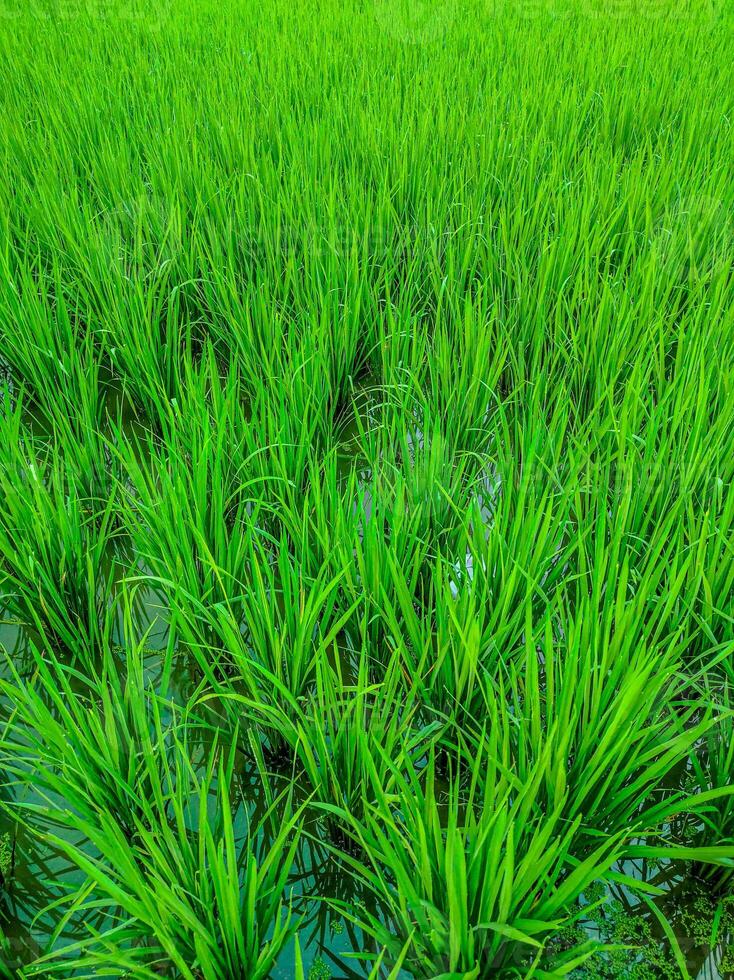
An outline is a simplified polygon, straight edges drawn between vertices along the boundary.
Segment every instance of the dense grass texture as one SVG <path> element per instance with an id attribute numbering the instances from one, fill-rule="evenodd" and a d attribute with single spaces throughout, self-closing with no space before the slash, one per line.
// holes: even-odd
<path id="1" fill-rule="evenodd" d="M 715 977 L 734 935 L 734 227 L 734 8 L 717 0 L 298 0 L 172 0 L 0 1 L 0 977 L 414 980 L 611 976 L 622 961 L 632 977 Z M 711 918 L 689 935 L 672 898 L 687 882 L 703 883 Z M 633 898 L 645 928 L 601 935 L 592 925 L 615 908 Z"/>

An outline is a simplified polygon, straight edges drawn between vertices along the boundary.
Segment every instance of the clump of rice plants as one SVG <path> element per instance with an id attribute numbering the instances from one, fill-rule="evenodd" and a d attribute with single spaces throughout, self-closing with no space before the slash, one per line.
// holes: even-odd
<path id="1" fill-rule="evenodd" d="M 725 969 L 734 863 L 731 666 L 734 653 L 734 91 L 730 73 L 733 9 L 703 0 L 627 4 L 604 0 L 296 3 L 180 0 L 154 5 L 6 1 L 0 17 L 0 277 L 0 859 L 0 974 L 218 978 L 337 976 L 406 980 L 605 976 L 638 961 L 634 940 L 649 936 L 657 967 L 691 976 L 703 957 Z M 624 928 L 590 930 L 600 901 L 611 893 L 628 901 Z M 714 909 L 705 945 L 683 904 L 704 887 Z M 678 931 L 696 932 L 696 955 Z"/>
<path id="2" fill-rule="evenodd" d="M 75 467 L 66 467 L 62 456 L 57 455 L 57 444 L 40 445 L 21 419 L 22 401 L 15 408 L 5 402 L 1 421 L 3 438 L 3 463 L 0 472 L 2 499 L 0 506 L 0 576 L 1 600 L 4 611 L 72 656 L 90 657 L 101 631 L 109 601 L 113 571 L 112 541 L 115 535 L 115 494 L 106 500 L 88 497 L 77 482 Z"/>
<path id="3" fill-rule="evenodd" d="M 722 792 L 710 800 L 707 806 L 700 813 L 683 813 L 676 824 L 676 837 L 687 846 L 727 846 L 734 836 L 734 750 L 732 698 L 728 684 L 708 693 L 713 709 L 720 713 L 719 725 L 708 731 L 691 750 L 684 782 L 685 791 L 690 794 L 716 788 Z M 699 863 L 693 871 L 705 880 L 709 889 L 725 897 L 729 894 L 734 873 L 734 866 L 713 866 Z"/>
<path id="4" fill-rule="evenodd" d="M 295 777 L 303 781 L 313 807 L 321 816 L 330 833 L 345 847 L 354 841 L 348 837 L 350 821 L 361 816 L 379 800 L 392 799 L 397 791 L 395 772 L 426 762 L 431 746 L 442 727 L 440 720 L 432 721 L 421 714 L 415 693 L 402 688 L 400 662 L 395 660 L 381 683 L 370 683 L 368 664 L 364 656 L 358 656 L 353 678 L 345 677 L 350 665 L 340 663 L 337 655 L 335 667 L 322 657 L 316 664 L 314 689 L 310 697 L 291 703 L 262 704 L 243 700 L 255 728 L 251 736 L 251 747 L 261 766 L 272 763 L 274 748 L 286 749 L 286 765 Z"/>
<path id="5" fill-rule="evenodd" d="M 493 734 L 476 747 L 477 767 L 463 792 L 460 782 L 452 782 L 444 797 L 436 780 L 434 760 L 430 760 L 425 781 L 415 771 L 402 778 L 402 792 L 396 806 L 385 801 L 352 827 L 368 856 L 362 865 L 355 862 L 354 874 L 363 875 L 387 906 L 386 920 L 370 917 L 365 925 L 397 961 L 404 962 L 413 977 L 433 977 L 443 974 L 485 976 L 496 970 L 509 976 L 540 968 L 547 970 L 546 940 L 568 923 L 574 903 L 593 880 L 603 879 L 619 855 L 620 838 L 609 835 L 583 860 L 576 860 L 574 840 L 581 821 L 565 821 L 560 807 L 544 811 L 536 797 L 542 763 L 528 781 L 517 786 L 497 756 L 498 741 Z M 566 952 L 565 963 L 582 962 L 594 953 L 594 944 L 588 941 Z"/>
<path id="6" fill-rule="evenodd" d="M 194 724 L 183 724 L 176 708 L 163 702 L 144 684 L 140 644 L 131 645 L 126 662 L 119 665 L 108 648 L 98 671 L 86 676 L 55 661 L 47 665 L 39 656 L 35 683 L 3 682 L 2 694 L 16 705 L 1 748 L 8 761 L 5 778 L 14 795 L 7 805 L 29 828 L 57 846 L 85 875 L 81 888 L 62 899 L 72 909 L 102 909 L 110 930 L 39 958 L 33 968 L 46 976 L 64 972 L 70 962 L 90 968 L 102 966 L 113 958 L 120 975 L 146 976 L 154 968 L 176 969 L 181 976 L 266 977 L 298 924 L 283 897 L 297 842 L 297 814 L 285 819 L 282 810 L 274 834 L 264 828 L 265 818 L 243 829 L 235 813 L 241 808 L 230 799 L 235 752 L 219 746 L 216 734 L 206 742 L 194 737 Z"/>

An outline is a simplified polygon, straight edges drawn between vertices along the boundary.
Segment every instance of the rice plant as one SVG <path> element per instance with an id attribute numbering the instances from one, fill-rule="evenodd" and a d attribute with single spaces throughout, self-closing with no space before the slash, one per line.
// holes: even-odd
<path id="1" fill-rule="evenodd" d="M 579 944 L 552 966 L 546 947 L 547 939 L 573 919 L 573 904 L 593 881 L 603 879 L 619 855 L 619 838 L 609 835 L 581 860 L 574 852 L 580 820 L 565 821 L 559 808 L 543 811 L 536 797 L 543 761 L 527 782 L 516 781 L 502 766 L 493 734 L 477 747 L 476 761 L 482 765 L 469 774 L 469 784 L 463 793 L 455 781 L 443 800 L 431 759 L 425 781 L 414 771 L 403 778 L 398 808 L 385 799 L 368 811 L 363 823 L 355 822 L 352 829 L 368 856 L 363 862 L 354 861 L 354 874 L 364 878 L 385 903 L 384 921 L 372 916 L 364 923 L 395 960 L 404 962 L 412 976 L 425 977 L 456 974 L 477 977 L 491 975 L 522 976 L 541 970 L 547 976 L 582 963 L 594 953 L 593 943 Z"/>
<path id="2" fill-rule="evenodd" d="M 734 829 L 734 800 L 731 793 L 733 756 L 732 727 L 734 723 L 730 689 L 725 685 L 720 691 L 706 692 L 716 710 L 721 712 L 721 721 L 718 727 L 709 731 L 691 751 L 684 786 L 688 794 L 715 789 L 723 791 L 720 795 L 714 797 L 702 812 L 683 813 L 675 823 L 676 838 L 683 846 L 725 846 L 730 843 Z M 696 876 L 704 879 L 714 892 L 727 896 L 734 869 L 730 867 L 711 866 L 703 863 L 696 867 Z"/>
<path id="3" fill-rule="evenodd" d="M 106 929 L 59 951 L 37 958 L 30 973 L 45 976 L 66 972 L 71 961 L 78 967 L 114 968 L 116 975 L 148 976 L 156 967 L 175 968 L 180 976 L 266 977 L 297 924 L 282 896 L 297 842 L 297 815 L 279 822 L 275 837 L 255 826 L 236 830 L 230 795 L 235 755 L 218 745 L 216 734 L 207 749 L 173 707 L 160 701 L 144 681 L 141 645 L 130 646 L 126 664 L 119 665 L 108 648 L 99 671 L 89 676 L 38 656 L 35 683 L 3 682 L 3 695 L 15 705 L 1 750 L 8 761 L 6 777 L 14 795 L 8 806 L 65 854 L 84 875 L 82 886 L 62 900 L 72 911 L 105 909 Z"/>
<path id="4" fill-rule="evenodd" d="M 4 610 L 73 656 L 88 657 L 92 654 L 105 617 L 114 572 L 111 547 L 115 532 L 115 496 L 102 500 L 87 497 L 77 483 L 75 467 L 65 467 L 63 458 L 55 454 L 55 445 L 39 446 L 22 419 L 22 400 L 14 407 L 6 400 L 3 406 L 3 464 L 0 472 L 3 500 L 0 506 L 0 583 Z"/>

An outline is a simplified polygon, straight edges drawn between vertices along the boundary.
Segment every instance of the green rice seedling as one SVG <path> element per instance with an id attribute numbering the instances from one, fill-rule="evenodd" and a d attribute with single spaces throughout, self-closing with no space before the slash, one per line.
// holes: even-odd
<path id="1" fill-rule="evenodd" d="M 94 286 L 103 294 L 102 307 L 105 313 L 105 324 L 101 334 L 113 374 L 123 391 L 142 412 L 147 420 L 154 423 L 172 399 L 180 395 L 182 387 L 182 365 L 196 363 L 204 338 L 186 307 L 184 282 L 177 280 L 174 262 L 168 254 L 172 247 L 164 239 L 153 257 L 144 258 L 142 243 L 138 253 L 129 260 L 130 269 L 116 261 L 112 263 L 107 274 L 99 277 Z M 171 214 L 171 222 L 175 225 L 176 215 Z"/>
<path id="2" fill-rule="evenodd" d="M 221 381 L 211 348 L 200 370 L 189 372 L 185 395 L 158 417 L 157 432 L 122 440 L 122 465 L 126 480 L 126 519 L 140 563 L 146 568 L 150 580 L 171 595 L 172 587 L 205 605 L 221 603 L 237 609 L 237 597 L 242 593 L 252 535 L 257 531 L 259 506 L 253 483 L 250 454 L 236 373 Z"/>
<path id="3" fill-rule="evenodd" d="M 233 179 L 211 199 L 201 228 L 200 249 L 205 268 L 200 281 L 201 300 L 210 312 L 210 328 L 218 350 L 235 353 L 254 396 L 263 386 L 278 398 L 318 400 L 330 417 L 338 413 L 353 383 L 366 369 L 375 343 L 375 326 L 381 316 L 375 296 L 371 293 L 367 269 L 374 264 L 370 231 L 352 227 L 353 200 L 342 204 L 333 199 L 316 215 L 305 212 L 302 199 L 275 193 L 273 208 L 259 206 L 249 179 Z M 232 220 L 235 213 L 248 215 L 244 225 Z M 275 266 L 281 271 L 277 278 L 269 274 Z M 365 220 L 369 220 L 369 208 L 363 206 Z"/>
<path id="4" fill-rule="evenodd" d="M 38 657 L 35 685 L 25 684 L 18 676 L 2 685 L 3 693 L 15 706 L 0 748 L 4 768 L 16 790 L 13 810 L 31 829 L 43 825 L 45 834 L 86 876 L 78 892 L 66 898 L 71 910 L 108 908 L 106 928 L 70 947 L 46 954 L 33 963 L 30 975 L 57 975 L 74 965 L 142 977 L 165 963 L 183 976 L 267 977 L 280 951 L 292 936 L 296 923 L 281 902 L 296 843 L 296 816 L 284 819 L 264 852 L 255 826 L 238 843 L 235 838 L 236 801 L 230 799 L 234 754 L 222 755 L 215 740 L 200 764 L 179 717 L 147 688 L 143 678 L 141 645 L 130 649 L 124 673 L 109 652 L 97 675 L 86 677 L 54 660 Z"/>
<path id="5" fill-rule="evenodd" d="M 379 576 L 378 614 L 387 634 L 386 646 L 402 659 L 410 676 L 418 678 L 426 706 L 444 716 L 456 717 L 459 712 L 471 726 L 473 718 L 483 715 L 483 684 L 501 666 L 522 655 L 528 618 L 542 617 L 552 604 L 552 595 L 569 576 L 575 543 L 570 519 L 572 503 L 568 495 L 558 489 L 557 476 L 540 453 L 541 432 L 522 435 L 521 465 L 508 454 L 498 459 L 489 454 L 484 459 L 487 475 L 482 483 L 470 482 L 466 490 L 457 487 L 450 505 L 455 529 L 431 554 L 424 550 L 428 587 L 416 602 L 414 572 L 404 555 L 387 555 Z"/>
<path id="6" fill-rule="evenodd" d="M 110 637 L 114 616 L 110 612 L 95 663 L 85 671 L 65 665 L 47 649 L 34 650 L 35 671 L 31 680 L 24 680 L 9 663 L 9 679 L 0 681 L 0 691 L 13 710 L 0 745 L 6 775 L 18 798 L 25 795 L 43 805 L 62 798 L 82 821 L 98 821 L 100 813 L 113 815 L 125 834 L 134 835 L 138 822 L 149 819 L 151 799 L 164 799 L 168 767 L 167 757 L 161 750 L 170 734 L 171 721 L 165 721 L 165 710 L 146 688 L 143 672 L 143 644 L 129 646 L 123 659 L 111 648 Z M 132 636 L 131 611 L 125 612 L 127 636 Z"/>
<path id="7" fill-rule="evenodd" d="M 253 564 L 252 584 L 244 605 L 245 642 L 250 643 L 255 656 L 287 689 L 292 696 L 298 697 L 306 691 L 319 658 L 330 649 L 353 612 L 353 606 L 344 610 L 339 602 L 340 574 L 334 575 L 328 565 L 320 569 L 313 580 L 305 580 L 299 568 L 282 543 L 271 563 L 261 551 L 259 561 Z"/>
<path id="8" fill-rule="evenodd" d="M 440 551 L 454 552 L 462 536 L 464 519 L 461 508 L 468 494 L 468 458 L 454 454 L 436 426 L 430 436 L 417 428 L 413 417 L 390 407 L 388 426 L 375 439 L 369 430 L 362 430 L 358 436 L 357 465 L 364 464 L 360 475 L 353 473 L 338 492 L 329 491 L 330 522 L 338 529 L 338 536 L 332 532 L 335 549 L 345 574 L 344 591 L 349 600 L 363 604 L 368 611 L 368 637 L 375 661 L 383 664 L 386 659 L 388 625 L 381 611 L 387 601 L 400 612 L 397 590 L 403 587 L 409 597 L 405 602 L 429 606 L 433 588 L 432 567 Z M 329 533 L 318 528 L 322 537 Z"/>
<path id="9" fill-rule="evenodd" d="M 55 843 L 89 878 L 72 900 L 75 909 L 98 908 L 102 896 L 110 911 L 109 928 L 67 949 L 37 959 L 31 971 L 44 976 L 63 974 L 69 967 L 101 969 L 112 975 L 150 976 L 152 969 L 174 969 L 181 977 L 268 977 L 281 951 L 292 937 L 297 926 L 283 895 L 297 840 L 295 816 L 284 819 L 266 851 L 257 845 L 258 828 L 249 828 L 242 839 L 237 840 L 227 783 L 231 778 L 231 757 L 218 766 L 214 749 L 202 774 L 193 773 L 186 746 L 176 742 L 166 797 L 151 802 L 153 821 L 140 821 L 131 839 L 109 811 L 102 811 L 94 824 L 52 810 L 47 817 L 83 831 L 93 850 L 73 844 L 64 836 L 50 835 Z M 101 897 L 89 898 L 92 888 Z"/>
<path id="10" fill-rule="evenodd" d="M 2 296 L 0 300 L 0 359 L 10 376 L 13 396 L 23 402 L 26 414 L 36 430 L 62 446 L 68 468 L 75 470 L 75 479 L 88 496 L 107 497 L 112 491 L 112 464 L 103 437 L 106 414 L 106 394 L 102 376 L 102 359 L 93 334 L 85 324 L 85 310 L 74 307 L 65 297 L 61 271 L 57 266 L 47 274 L 36 259 L 11 270 L 6 257 L 1 257 Z"/>
<path id="11" fill-rule="evenodd" d="M 305 782 L 311 804 L 325 821 L 330 837 L 344 847 L 351 846 L 341 814 L 346 812 L 351 820 L 362 820 L 365 811 L 378 799 L 398 802 L 395 774 L 426 760 L 431 746 L 442 726 L 440 722 L 425 722 L 420 715 L 420 704 L 413 691 L 406 691 L 401 665 L 397 659 L 392 660 L 381 683 L 370 683 L 371 666 L 363 650 L 358 654 L 356 667 L 341 663 L 337 650 L 333 665 L 323 656 L 316 662 L 314 690 L 307 698 L 300 698 L 289 712 L 280 705 L 253 704 L 245 699 L 241 702 L 256 726 L 250 737 L 257 759 L 267 768 L 270 746 L 283 743 L 288 747 L 291 771 Z"/>
<path id="12" fill-rule="evenodd" d="M 93 651 L 109 598 L 111 576 L 110 548 L 113 537 L 115 497 L 102 501 L 86 498 L 74 482 L 74 471 L 67 471 L 63 459 L 53 456 L 50 448 L 38 450 L 32 436 L 20 421 L 22 405 L 11 408 L 6 403 L 3 407 L 2 427 L 6 436 L 2 441 L 3 464 L 0 468 L 0 541 L 2 602 L 6 610 L 53 643 L 60 643 L 69 654 L 88 657 Z"/>
<path id="13" fill-rule="evenodd" d="M 278 548 L 276 537 L 289 522 L 296 500 L 301 508 L 301 489 L 308 474 L 315 471 L 310 449 L 313 433 L 295 435 L 302 448 L 290 444 L 282 431 L 268 432 L 267 427 L 279 417 L 263 405 L 250 412 L 236 365 L 232 365 L 225 379 L 219 377 L 220 367 L 210 346 L 199 368 L 188 373 L 185 391 L 158 419 L 156 434 L 149 433 L 141 440 L 128 440 L 122 453 L 127 485 L 127 519 L 139 558 L 147 570 L 148 577 L 172 599 L 175 594 L 185 606 L 188 601 L 206 608 L 206 615 L 218 618 L 223 613 L 235 623 L 243 622 L 246 592 L 278 589 L 268 568 Z M 286 411 L 281 417 L 299 424 L 302 416 Z M 258 573 L 270 579 L 267 585 L 257 582 Z M 301 473 L 297 477 L 293 468 L 297 456 Z"/>
<path id="14" fill-rule="evenodd" d="M 306 489 L 297 504 L 282 500 L 274 509 L 277 514 L 277 524 L 290 552 L 303 571 L 315 576 L 322 565 L 329 564 L 334 574 L 346 574 L 349 578 L 351 592 L 354 560 L 354 542 L 360 537 L 360 529 L 371 505 L 370 489 L 366 471 L 357 471 L 358 462 L 352 458 L 350 446 L 348 462 L 342 458 L 338 450 L 326 453 L 323 457 L 310 459 Z M 341 601 L 346 601 L 347 596 L 345 591 Z M 358 595 L 354 587 L 354 599 Z"/>
<path id="15" fill-rule="evenodd" d="M 671 587 L 679 598 L 668 604 L 670 631 L 685 625 L 685 656 L 691 660 L 705 655 L 708 647 L 730 639 L 730 566 L 727 549 L 730 522 L 729 501 L 723 491 L 731 478 L 716 446 L 723 437 L 724 418 L 708 419 L 709 401 L 706 390 L 699 390 L 696 397 L 688 396 L 686 410 L 677 411 L 668 404 L 669 394 L 632 440 L 627 419 L 614 440 L 615 450 L 603 443 L 593 450 L 583 468 L 583 489 L 574 502 L 573 520 L 579 528 L 593 524 L 596 530 L 596 555 L 592 555 L 590 542 L 581 541 L 573 561 L 584 580 L 593 580 L 596 594 L 605 588 L 605 574 L 597 563 L 605 560 L 608 570 L 616 561 L 627 563 L 630 593 L 641 583 L 651 582 L 651 595 Z M 673 420 L 687 418 L 684 432 Z M 685 581 L 676 582 L 677 573 L 685 574 Z"/>
<path id="16" fill-rule="evenodd" d="M 390 415 L 390 401 L 396 400 L 401 407 L 395 413 L 397 426 L 405 426 L 412 413 L 416 417 L 416 427 L 427 442 L 448 445 L 465 468 L 471 459 L 480 469 L 483 454 L 490 452 L 493 428 L 489 420 L 502 399 L 501 382 L 507 352 L 495 312 L 490 307 L 486 289 L 479 287 L 476 295 L 469 294 L 458 299 L 445 292 L 440 295 L 430 338 L 430 347 L 420 359 L 414 356 L 393 373 L 393 383 L 384 390 L 389 397 L 386 414 Z M 406 456 L 405 447 L 400 444 L 406 436 L 414 442 L 412 456 L 419 455 L 415 451 L 416 434 L 408 423 L 407 430 L 390 433 Z"/>
<path id="17" fill-rule="evenodd" d="M 686 797 L 672 781 L 701 737 L 716 737 L 716 719 L 705 702 L 688 697 L 687 685 L 679 672 L 675 636 L 655 642 L 656 614 L 643 614 L 644 597 L 628 600 L 626 574 L 622 568 L 618 584 L 611 575 L 606 601 L 600 610 L 590 599 L 578 601 L 575 615 L 561 616 L 556 625 L 550 615 L 538 631 L 527 621 L 525 660 L 509 667 L 512 712 L 519 722 L 512 730 L 514 768 L 521 779 L 535 770 L 536 760 L 544 754 L 548 765 L 538 792 L 551 810 L 563 803 L 566 820 L 582 819 L 579 840 L 589 829 L 589 846 L 594 846 L 599 832 L 613 835 L 636 827 L 650 835 L 662 830 L 679 810 L 708 802 L 708 795 Z M 496 716 L 509 692 L 501 681 L 488 697 L 490 717 Z M 616 618 L 610 616 L 612 603 L 616 604 Z M 665 617 L 664 606 L 657 614 Z"/>
<path id="18" fill-rule="evenodd" d="M 354 872 L 366 882 L 384 904 L 384 920 L 370 915 L 359 922 L 387 951 L 391 963 L 400 960 L 415 978 L 454 975 L 478 977 L 494 974 L 499 976 L 560 975 L 594 953 L 594 943 L 576 945 L 555 963 L 546 947 L 547 939 L 574 918 L 574 904 L 593 880 L 603 879 L 619 855 L 619 837 L 606 837 L 581 861 L 574 855 L 580 820 L 566 821 L 560 808 L 545 810 L 538 795 L 544 761 L 521 780 L 502 764 L 501 734 L 490 730 L 477 746 L 466 791 L 452 778 L 442 794 L 432 759 L 423 778 L 416 772 L 396 777 L 402 788 L 398 807 L 383 802 L 368 810 L 363 822 L 352 825 L 367 857 L 353 863 Z"/>
<path id="19" fill-rule="evenodd" d="M 367 505 L 350 545 L 354 556 L 348 564 L 346 586 L 350 598 L 368 600 L 370 612 L 369 627 L 369 640 L 377 660 L 384 660 L 386 625 L 379 613 L 383 590 L 390 586 L 389 570 L 391 563 L 400 567 L 410 599 L 420 604 L 427 600 L 431 587 L 429 571 L 432 555 L 432 538 L 426 531 L 432 525 L 433 534 L 441 534 L 442 528 L 433 523 L 430 514 L 435 500 L 419 501 L 416 507 L 411 506 L 403 479 L 398 473 L 394 480 L 379 475 L 366 485 L 357 499 L 357 506 Z M 441 485 L 437 484 L 432 490 L 444 504 Z"/>
<path id="20" fill-rule="evenodd" d="M 313 665 L 321 645 L 326 649 L 350 619 L 358 603 L 346 599 L 341 588 L 343 553 L 320 552 L 302 538 L 303 551 L 294 552 L 296 534 L 302 535 L 302 517 L 281 501 L 280 479 L 272 470 L 268 477 L 257 459 L 263 449 L 251 445 L 251 422 L 243 417 L 236 376 L 220 384 L 213 359 L 207 371 L 190 380 L 189 399 L 162 423 L 163 439 L 151 434 L 143 445 L 127 442 L 123 462 L 129 478 L 126 511 L 144 582 L 165 594 L 172 630 L 194 654 L 200 669 L 215 689 L 227 690 L 226 677 L 243 680 L 251 695 L 271 700 L 281 686 L 298 698 L 313 678 Z"/>
<path id="21" fill-rule="evenodd" d="M 58 263 L 49 271 L 44 270 L 38 257 L 24 256 L 25 262 L 4 254 L 0 259 L 0 279 L 2 286 L 0 297 L 0 357 L 17 386 L 25 386 L 32 396 L 36 410 L 47 425 L 52 426 L 61 412 L 92 425 L 98 420 L 103 396 L 98 386 L 100 357 L 96 354 L 92 336 L 85 327 L 85 311 L 73 305 L 65 295 L 62 273 Z M 48 384 L 52 377 L 57 383 Z"/>
<path id="22" fill-rule="evenodd" d="M 312 472 L 314 459 L 331 451 L 334 443 L 334 405 L 330 406 L 327 369 L 320 354 L 307 350 L 297 350 L 283 368 L 276 369 L 276 373 L 265 381 L 258 375 L 250 401 L 251 423 L 248 433 L 253 462 L 253 477 L 262 499 L 273 502 L 275 509 L 299 509 Z"/>
<path id="23" fill-rule="evenodd" d="M 394 599 L 385 589 L 381 606 L 381 615 L 389 633 L 388 645 L 392 652 L 391 663 L 399 661 L 406 676 L 410 677 L 424 707 L 435 716 L 461 724 L 460 718 L 471 726 L 483 713 L 483 692 L 486 679 L 492 676 L 502 658 L 487 622 L 492 606 L 487 577 L 480 572 L 474 576 L 474 554 L 470 551 L 457 572 L 456 564 L 437 559 L 433 571 L 434 593 L 423 597 L 423 605 L 416 608 L 400 569 L 392 562 L 389 571 Z"/>
<path id="24" fill-rule="evenodd" d="M 734 718 L 731 693 L 727 684 L 719 690 L 703 690 L 700 695 L 708 700 L 720 715 L 718 724 L 707 731 L 691 750 L 689 765 L 681 781 L 684 792 L 692 796 L 699 793 L 714 795 L 705 808 L 681 815 L 674 825 L 675 840 L 682 845 L 689 847 L 732 847 L 734 843 L 734 742 Z M 734 874 L 734 868 L 710 865 L 700 862 L 695 867 L 695 875 L 702 878 L 719 893 L 726 894 Z M 723 791 L 722 795 L 715 795 L 716 790 Z"/>
<path id="25" fill-rule="evenodd" d="M 174 592 L 173 603 L 180 611 L 176 627 L 183 642 L 191 649 L 202 672 L 215 692 L 226 694 L 235 688 L 246 692 L 253 701 L 279 705 L 288 712 L 299 699 L 305 697 L 314 681 L 316 664 L 332 647 L 356 609 L 355 603 L 345 608 L 339 603 L 341 574 L 334 574 L 328 562 L 311 578 L 305 576 L 283 542 L 274 555 L 253 539 L 250 550 L 248 568 L 249 580 L 240 598 L 239 617 L 225 604 L 199 605 L 188 596 Z"/>

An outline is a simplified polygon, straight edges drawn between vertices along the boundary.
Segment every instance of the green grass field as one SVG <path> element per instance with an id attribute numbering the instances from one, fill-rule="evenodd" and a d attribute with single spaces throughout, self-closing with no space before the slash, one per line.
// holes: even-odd
<path id="1" fill-rule="evenodd" d="M 162 0 L 0 0 L 0 978 L 106 977 L 241 980 L 721 977 L 734 965 L 734 10 L 727 0 L 235 0 Z"/>

